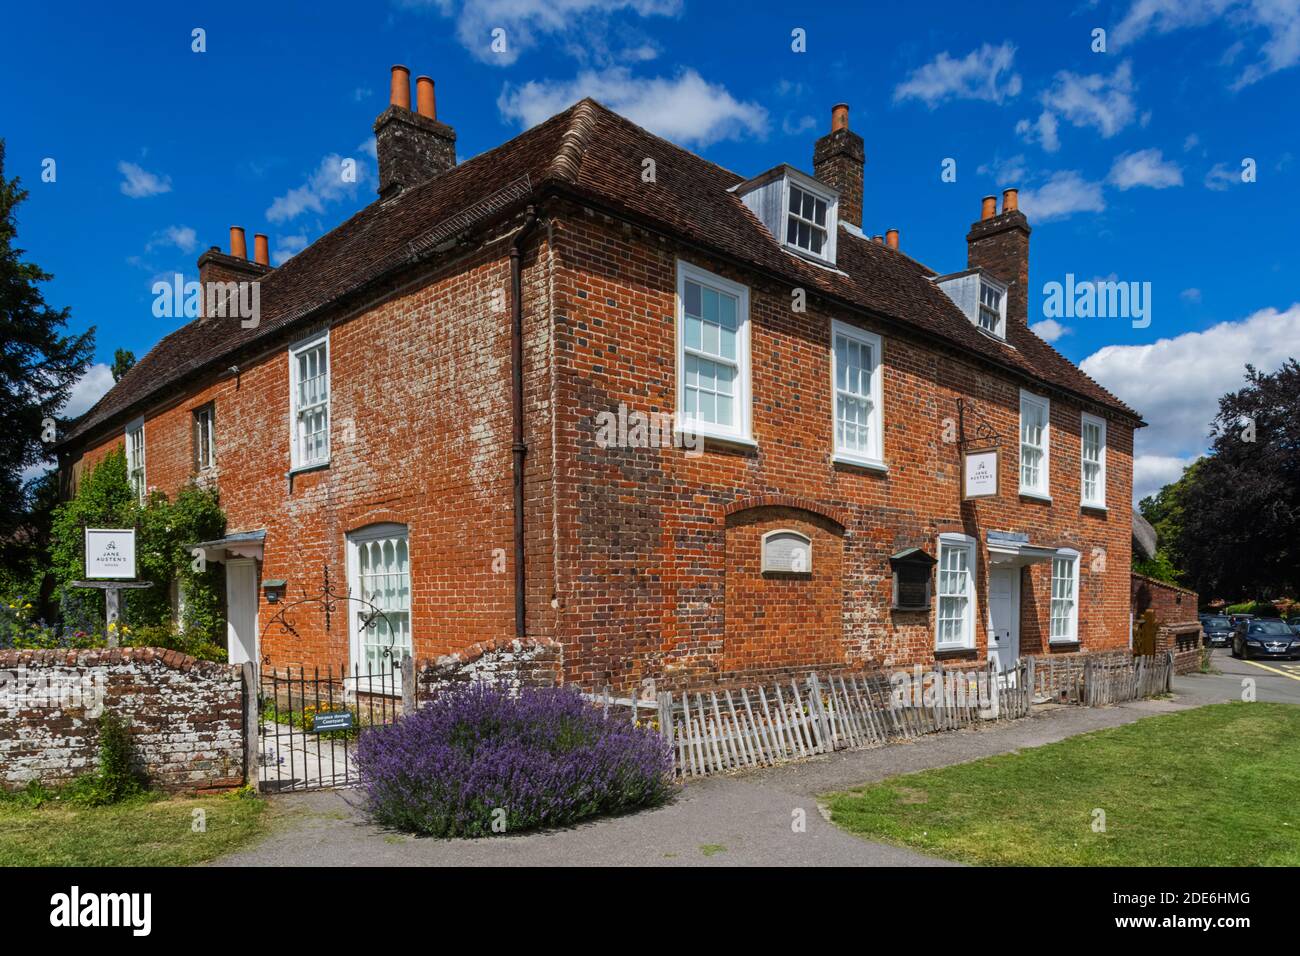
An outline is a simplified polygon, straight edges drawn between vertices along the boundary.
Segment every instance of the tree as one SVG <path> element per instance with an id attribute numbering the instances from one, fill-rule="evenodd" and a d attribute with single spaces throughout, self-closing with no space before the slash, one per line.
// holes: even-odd
<path id="1" fill-rule="evenodd" d="M 1183 522 L 1184 501 L 1188 488 L 1195 483 L 1202 460 L 1198 459 L 1188 466 L 1177 480 L 1165 486 L 1155 495 L 1144 498 L 1138 504 L 1139 513 L 1153 526 L 1157 536 L 1157 551 L 1152 559 L 1142 559 L 1134 554 L 1133 569 L 1136 573 L 1173 584 L 1183 584 L 1187 577 L 1183 570 L 1183 556 L 1179 550 L 1180 532 Z"/>
<path id="2" fill-rule="evenodd" d="M 1213 453 L 1200 462 L 1192 478 L 1176 493 L 1179 506 L 1173 549 L 1191 585 L 1202 595 L 1270 600 L 1300 593 L 1300 396 L 1300 364 L 1291 357 L 1273 374 L 1264 374 L 1248 364 L 1245 387 L 1222 397 L 1212 430 Z"/>
<path id="3" fill-rule="evenodd" d="M 4 428 L 0 449 L 0 540 L 9 540 L 22 525 L 30 503 L 23 487 L 24 472 L 48 459 L 49 423 L 54 422 L 77 380 L 85 373 L 93 350 L 94 328 L 76 336 L 62 335 L 70 310 L 52 308 L 46 303 L 39 285 L 53 277 L 35 264 L 24 260 L 25 251 L 13 245 L 17 235 L 16 209 L 28 196 L 17 178 L 6 180 L 4 173 L 5 143 L 0 139 L 0 427 Z"/>
<path id="4" fill-rule="evenodd" d="M 113 363 L 110 370 L 115 384 L 137 362 L 134 353 L 130 350 L 120 348 L 115 350 Z"/>

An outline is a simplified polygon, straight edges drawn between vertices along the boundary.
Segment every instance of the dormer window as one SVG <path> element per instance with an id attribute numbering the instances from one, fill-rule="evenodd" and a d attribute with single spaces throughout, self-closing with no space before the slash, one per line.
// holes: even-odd
<path id="1" fill-rule="evenodd" d="M 974 325 L 984 332 L 1002 341 L 1006 341 L 1007 288 L 1004 284 L 979 267 L 959 273 L 936 277 L 932 281 L 940 287 Z"/>
<path id="2" fill-rule="evenodd" d="M 789 193 L 786 243 L 820 257 L 826 244 L 826 230 L 828 203 L 811 192 L 792 183 L 789 186 Z"/>
<path id="3" fill-rule="evenodd" d="M 983 329 L 1000 338 L 1004 337 L 1002 317 L 1003 292 L 987 281 L 981 281 L 980 288 L 979 326 Z"/>
<path id="4" fill-rule="evenodd" d="M 732 188 L 782 246 L 791 253 L 827 265 L 835 265 L 839 195 L 838 191 L 787 165 L 781 165 Z"/>

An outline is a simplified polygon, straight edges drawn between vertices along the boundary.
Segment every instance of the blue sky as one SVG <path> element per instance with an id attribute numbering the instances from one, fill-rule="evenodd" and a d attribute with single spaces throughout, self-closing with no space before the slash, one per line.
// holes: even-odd
<path id="1" fill-rule="evenodd" d="M 229 225 L 269 234 L 277 262 L 313 240 L 374 197 L 373 118 L 386 106 L 389 65 L 400 62 L 436 78 L 440 118 L 457 128 L 461 160 L 490 148 L 583 95 L 592 95 L 636 121 L 741 174 L 754 174 L 782 161 L 810 170 L 812 142 L 827 129 L 831 104 L 845 100 L 867 148 L 864 224 L 869 233 L 900 228 L 903 249 L 942 272 L 965 267 L 964 237 L 984 194 L 1016 184 L 1032 224 L 1030 320 L 1044 321 L 1042 286 L 1067 276 L 1151 283 L 1151 323 L 1145 329 L 1119 318 L 1062 319 L 1039 327 L 1060 350 L 1144 413 L 1151 425 L 1139 435 L 1138 493 L 1151 492 L 1202 451 L 1217 395 L 1238 384 L 1245 361 L 1272 370 L 1300 339 L 1299 183 L 1300 0 L 1130 0 L 1058 3 L 803 4 L 750 2 L 742 8 L 681 0 L 528 0 L 318 3 L 136 4 L 132 14 L 99 3 L 26 4 L 10 12 L 0 51 L 7 175 L 20 175 L 33 195 L 21 210 L 19 238 L 31 258 L 56 275 L 45 291 L 52 304 L 72 306 L 74 328 L 96 325 L 99 362 L 123 346 L 141 355 L 177 322 L 152 316 L 152 282 L 180 270 L 192 279 L 197 255 L 211 244 L 226 246 Z M 81 385 L 69 412 L 80 412 L 110 383 L 102 364 Z M 338 182 L 338 161 L 356 158 L 363 173 L 355 186 Z M 194 28 L 205 30 L 206 51 L 192 51 Z M 55 160 L 56 181 L 42 182 L 44 160 Z M 944 160 L 956 160 L 956 182 L 942 177 Z M 505 50 L 492 48 L 494 30 L 504 30 Z M 1105 30 L 1105 52 L 1094 51 L 1097 29 Z M 1244 161 L 1254 168 L 1254 182 L 1241 181 Z"/>

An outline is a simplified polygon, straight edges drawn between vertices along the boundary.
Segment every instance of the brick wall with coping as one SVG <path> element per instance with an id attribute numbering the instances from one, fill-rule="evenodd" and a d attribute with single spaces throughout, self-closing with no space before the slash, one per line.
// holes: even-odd
<path id="1" fill-rule="evenodd" d="M 134 746 L 134 758 L 154 789 L 176 792 L 228 789 L 244 784 L 243 682 L 239 667 L 197 660 L 177 651 L 152 648 L 0 651 L 0 785 L 11 790 L 35 779 L 54 786 L 95 770 L 98 758 L 97 719 L 101 709 L 128 723 Z"/>

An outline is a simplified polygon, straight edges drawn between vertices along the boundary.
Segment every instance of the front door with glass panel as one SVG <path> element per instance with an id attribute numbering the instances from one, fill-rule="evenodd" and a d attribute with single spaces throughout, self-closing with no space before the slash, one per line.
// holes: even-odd
<path id="1" fill-rule="evenodd" d="M 349 596 L 360 600 L 349 600 L 351 660 L 356 671 L 363 675 L 371 675 L 371 686 L 380 683 L 380 675 L 390 675 L 412 651 L 409 547 L 406 527 L 399 525 L 381 525 L 349 536 Z"/>
<path id="2" fill-rule="evenodd" d="M 1013 669 L 1019 654 L 1019 568 L 995 567 L 989 572 L 989 605 L 990 621 L 988 655 L 999 673 Z"/>

